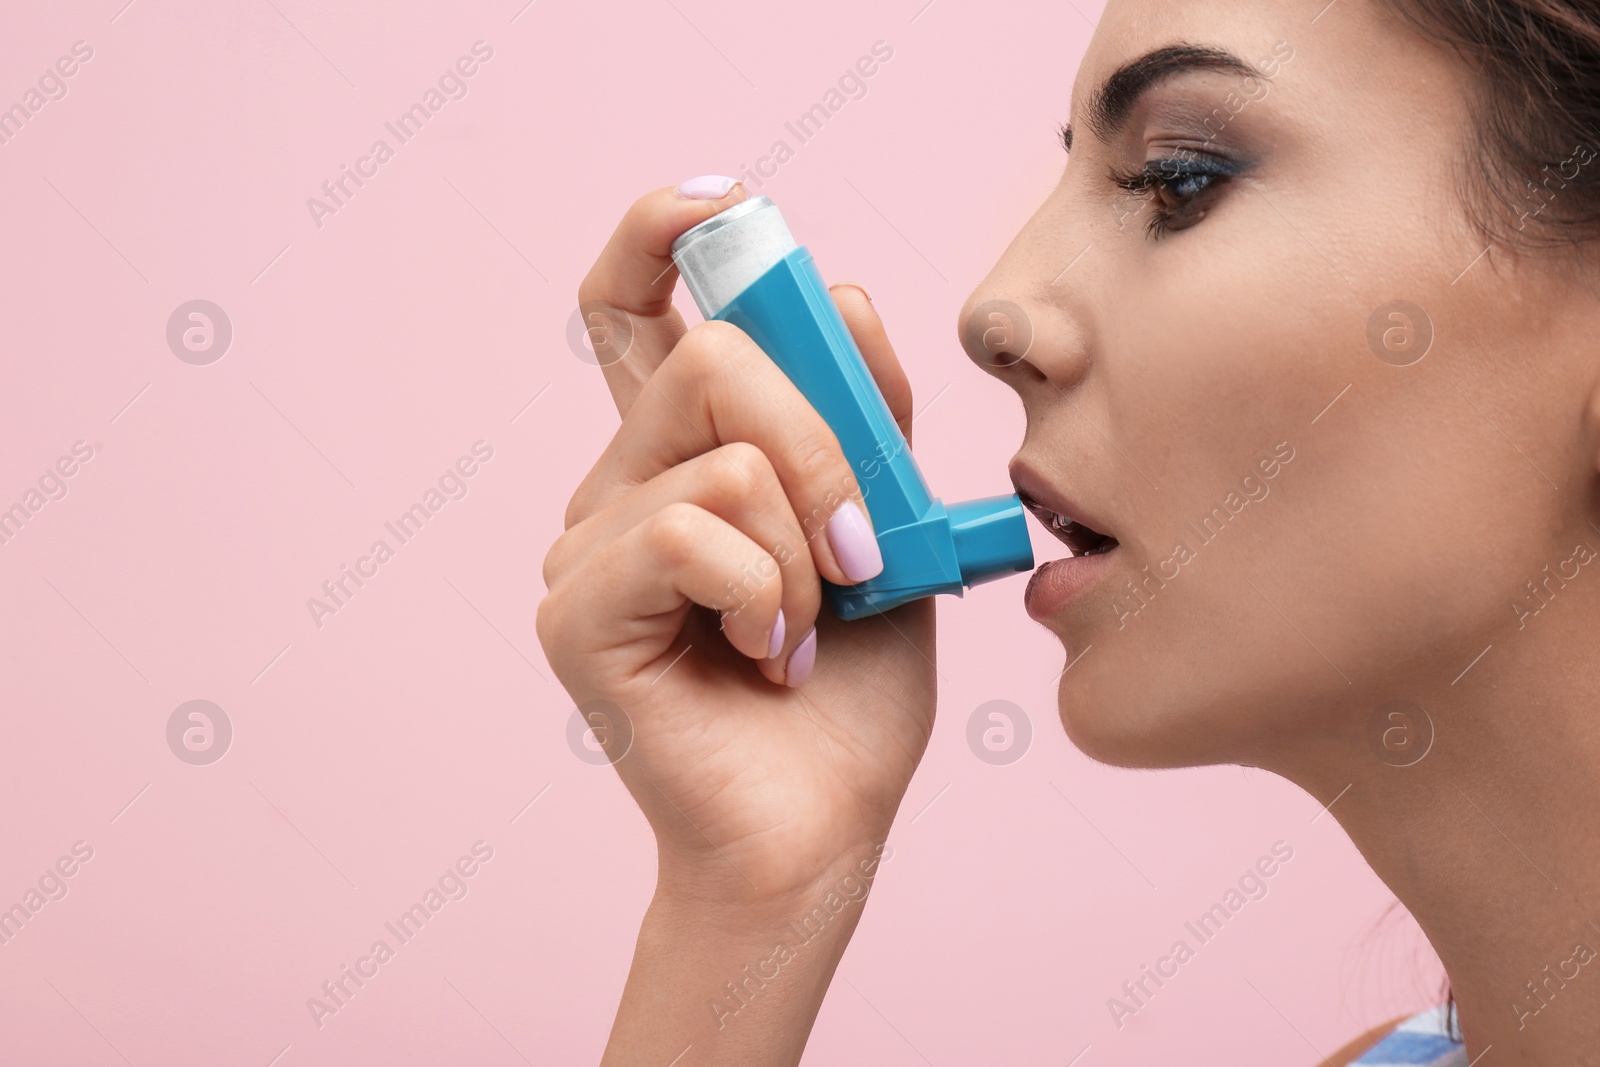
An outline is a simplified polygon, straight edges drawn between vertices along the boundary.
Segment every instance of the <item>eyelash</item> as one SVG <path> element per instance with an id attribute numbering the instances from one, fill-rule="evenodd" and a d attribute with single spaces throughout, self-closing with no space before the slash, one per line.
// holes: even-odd
<path id="1" fill-rule="evenodd" d="M 1191 154 L 1147 161 L 1140 170 L 1132 171 L 1111 171 L 1110 180 L 1125 191 L 1152 203 L 1155 209 L 1145 229 L 1150 239 L 1159 239 L 1171 232 L 1188 228 L 1205 218 L 1206 209 L 1203 205 L 1197 213 L 1192 213 L 1195 205 L 1215 193 L 1230 179 L 1238 174 L 1241 168 L 1214 157 L 1203 157 Z M 1177 206 L 1167 203 L 1165 193 L 1179 199 L 1177 188 L 1185 184 L 1199 182 L 1199 188 L 1181 199 Z"/>

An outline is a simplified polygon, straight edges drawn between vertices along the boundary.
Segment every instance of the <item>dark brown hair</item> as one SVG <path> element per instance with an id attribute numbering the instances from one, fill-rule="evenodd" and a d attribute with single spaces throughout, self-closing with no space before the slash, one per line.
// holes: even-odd
<path id="1" fill-rule="evenodd" d="M 1456 52 L 1475 77 L 1472 132 L 1463 176 L 1463 200 L 1487 240 L 1509 248 L 1581 244 L 1600 235 L 1600 0 L 1387 0 L 1393 9 L 1425 36 Z"/>

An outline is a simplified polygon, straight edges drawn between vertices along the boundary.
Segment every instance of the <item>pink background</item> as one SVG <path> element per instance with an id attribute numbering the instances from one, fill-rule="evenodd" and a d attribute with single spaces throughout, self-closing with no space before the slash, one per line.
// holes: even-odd
<path id="1" fill-rule="evenodd" d="M 579 280 L 630 201 L 649 188 L 753 163 L 879 39 L 894 56 L 767 185 L 829 278 L 868 285 L 916 385 L 920 464 L 946 500 L 998 493 L 1022 423 L 1012 396 L 968 365 L 953 330 L 959 304 L 1056 179 L 1063 160 L 1054 138 L 1095 13 L 1065 5 L 826 1 L 773 14 L 718 0 L 317 5 L 303 0 L 98 0 L 69 5 L 9 5 L 0 44 L 0 105 L 17 100 L 79 39 L 95 53 L 0 152 L 6 212 L 0 508 L 11 507 L 80 439 L 95 455 L 0 550 L 3 752 L 0 907 L 10 906 L 80 840 L 94 855 L 0 952 L 0 1063 L 98 1064 L 594 1063 L 602 1049 L 654 874 L 650 835 L 610 769 L 576 759 L 564 737 L 571 710 L 534 638 L 541 563 L 570 493 L 617 423 L 601 377 L 565 341 Z M 807 1063 L 1310 1064 L 1367 1026 L 1428 1001 L 1437 974 L 1419 937 L 1317 802 L 1268 775 L 1232 769 L 1150 774 L 1096 767 L 1068 746 L 1053 708 L 1060 646 L 1022 613 L 1020 577 L 941 605 L 942 719 L 891 840 L 894 848 L 812 1037 Z M 1280 838 L 1295 859 L 1121 1031 L 1105 1004 Z M 480 439 L 494 459 L 319 630 L 305 604 Z M 308 1000 L 480 839 L 494 858 L 335 1015 L 313 1024 Z M 494 57 L 320 229 L 305 205 L 395 119 L 480 39 Z M 979 762 L 963 737 L 971 710 L 991 699 L 1015 701 L 1033 720 L 1033 749 L 1010 767 Z M 235 334 L 222 359 L 199 367 L 177 359 L 164 336 L 172 310 L 197 297 L 222 306 Z M 168 716 L 194 698 L 221 705 L 235 732 L 221 761 L 194 767 L 168 749 Z"/>

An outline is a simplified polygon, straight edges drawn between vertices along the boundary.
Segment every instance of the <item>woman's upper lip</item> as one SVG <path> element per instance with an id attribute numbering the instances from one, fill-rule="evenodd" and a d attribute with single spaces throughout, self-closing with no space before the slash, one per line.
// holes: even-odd
<path id="1" fill-rule="evenodd" d="M 1086 510 L 1081 504 L 1050 484 L 1032 465 L 1018 455 L 1009 465 L 1009 471 L 1014 487 L 1026 506 L 1048 527 L 1050 523 L 1050 513 L 1055 513 L 1106 536 L 1115 537 L 1114 533 L 1096 516 Z"/>

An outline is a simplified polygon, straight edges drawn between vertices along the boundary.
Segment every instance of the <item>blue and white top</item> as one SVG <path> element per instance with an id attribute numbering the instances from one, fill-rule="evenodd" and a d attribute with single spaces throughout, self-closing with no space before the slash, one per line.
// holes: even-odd
<path id="1" fill-rule="evenodd" d="M 1468 1067 L 1465 1046 L 1451 1036 L 1447 1009 L 1441 1006 L 1422 1013 L 1401 1024 L 1387 1036 L 1353 1063 L 1352 1067 Z"/>

